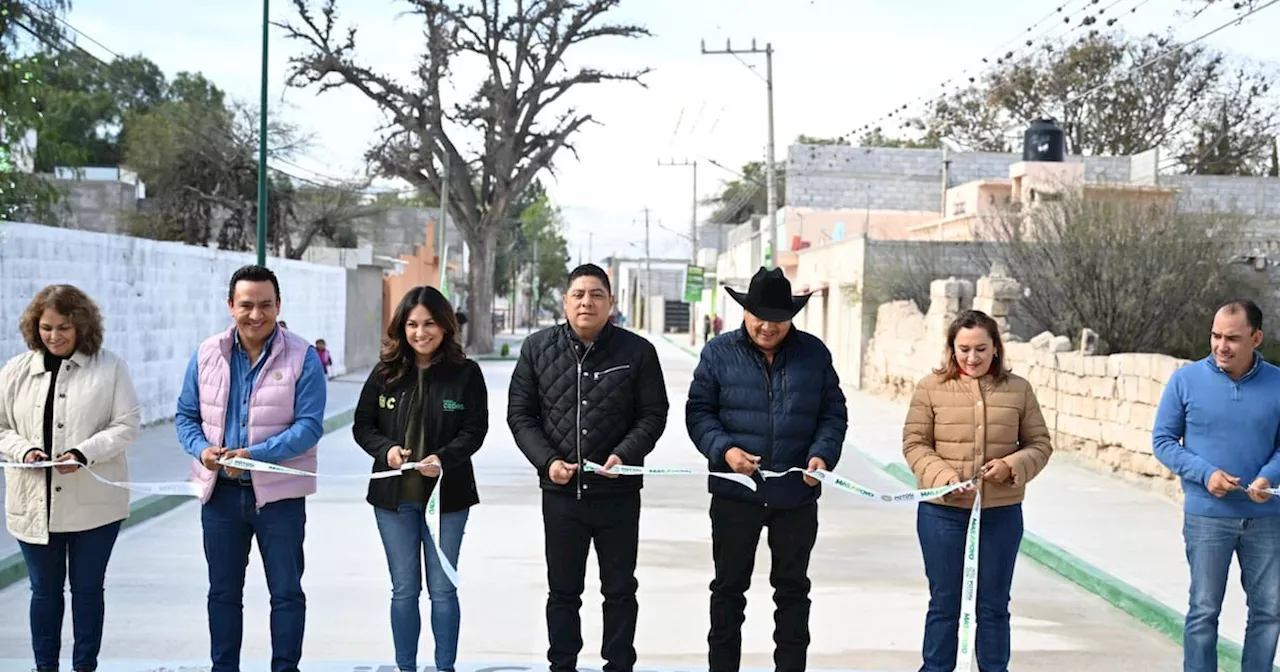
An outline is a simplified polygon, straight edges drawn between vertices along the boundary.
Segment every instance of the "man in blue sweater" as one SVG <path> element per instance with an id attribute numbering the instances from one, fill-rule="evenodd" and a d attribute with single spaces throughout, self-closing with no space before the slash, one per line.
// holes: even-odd
<path id="1" fill-rule="evenodd" d="M 1280 481 L 1280 369 L 1264 361 L 1257 350 L 1263 339 L 1261 310 L 1253 301 L 1242 300 L 1225 303 L 1215 315 L 1211 335 L 1212 355 L 1175 371 L 1164 391 L 1153 428 L 1153 454 L 1181 478 L 1185 496 L 1183 531 L 1190 571 L 1190 600 L 1184 628 L 1184 672 L 1217 672 L 1217 625 L 1233 556 L 1238 556 L 1249 610 L 1240 672 L 1271 672 L 1280 636 L 1280 501 L 1264 491 Z"/>

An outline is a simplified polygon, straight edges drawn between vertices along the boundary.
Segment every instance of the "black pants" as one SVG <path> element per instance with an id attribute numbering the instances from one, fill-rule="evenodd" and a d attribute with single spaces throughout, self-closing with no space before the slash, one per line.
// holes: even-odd
<path id="1" fill-rule="evenodd" d="M 578 500 L 572 495 L 544 491 L 542 502 L 549 590 L 546 611 L 549 642 L 548 656 L 551 672 L 569 672 L 577 670 L 577 659 L 582 646 L 580 609 L 590 545 L 594 542 L 599 568 L 603 601 L 603 639 L 600 650 L 605 672 L 632 672 L 637 658 L 634 643 L 638 613 L 636 570 L 641 497 L 638 492 Z"/>
<path id="2" fill-rule="evenodd" d="M 742 640 L 741 627 L 745 619 L 746 593 L 750 586 L 756 552 L 762 529 L 769 528 L 767 541 L 771 552 L 770 584 L 774 589 L 774 617 L 775 667 L 778 672 L 792 672 L 805 670 L 810 635 L 808 626 L 810 610 L 808 567 L 817 532 L 817 503 L 790 510 L 772 509 L 759 505 L 713 496 L 710 509 L 715 577 L 711 584 L 709 647 L 708 659 L 710 672 L 736 671 L 740 668 Z"/>

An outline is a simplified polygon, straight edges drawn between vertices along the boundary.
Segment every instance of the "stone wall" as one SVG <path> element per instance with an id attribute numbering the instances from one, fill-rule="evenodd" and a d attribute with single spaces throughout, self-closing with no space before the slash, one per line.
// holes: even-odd
<path id="1" fill-rule="evenodd" d="M 1109 472 L 1176 497 L 1180 491 L 1172 474 L 1152 454 L 1151 431 L 1162 391 L 1173 371 L 1188 362 L 1163 355 L 1130 353 L 1095 356 L 1074 348 L 1070 338 L 1045 332 L 1026 342 L 1006 343 L 1006 362 L 1013 372 L 1031 381 L 1055 441 L 1055 449 L 1101 471 Z M 946 328 L 958 312 L 971 307 L 987 312 L 1001 322 L 1014 306 L 1019 289 L 1014 279 L 988 274 L 975 283 L 957 279 L 937 280 L 932 284 L 930 309 L 924 315 L 909 301 L 889 302 L 878 307 L 875 331 L 866 352 L 862 378 L 863 390 L 906 401 L 917 382 L 943 361 Z"/>
<path id="2" fill-rule="evenodd" d="M 236 268 L 255 261 L 255 256 L 151 240 L 27 224 L 0 223 L 0 362 L 27 350 L 17 327 L 21 314 L 36 291 L 51 283 L 73 283 L 92 297 L 103 311 L 106 331 L 105 346 L 126 359 L 141 403 L 143 423 L 171 419 L 189 359 L 202 339 L 231 326 L 226 304 L 227 281 Z M 338 373 L 346 371 L 347 269 L 272 258 L 268 262 L 281 281 L 282 318 L 288 322 L 289 328 L 310 341 L 326 338 Z"/>

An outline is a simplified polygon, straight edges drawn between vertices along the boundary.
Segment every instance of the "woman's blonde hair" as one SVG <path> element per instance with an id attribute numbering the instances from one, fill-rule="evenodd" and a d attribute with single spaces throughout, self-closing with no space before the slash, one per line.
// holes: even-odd
<path id="1" fill-rule="evenodd" d="M 76 330 L 76 349 L 85 355 L 94 356 L 99 352 L 103 344 L 104 330 L 101 313 L 96 303 L 76 286 L 61 284 L 46 286 L 36 294 L 21 316 L 19 327 L 27 346 L 33 351 L 46 351 L 39 332 L 39 323 L 44 311 L 50 308 L 71 320 Z"/>

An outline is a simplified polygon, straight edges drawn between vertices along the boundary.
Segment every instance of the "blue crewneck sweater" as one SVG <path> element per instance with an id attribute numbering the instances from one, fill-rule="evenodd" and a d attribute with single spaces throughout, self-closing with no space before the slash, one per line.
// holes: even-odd
<path id="1" fill-rule="evenodd" d="M 1280 430 L 1280 368 L 1266 362 L 1255 352 L 1254 366 L 1237 382 L 1219 368 L 1211 355 L 1175 371 L 1164 390 L 1153 428 L 1153 450 L 1156 457 L 1181 478 L 1185 495 L 1184 511 L 1191 514 L 1214 517 L 1243 518 L 1280 516 L 1280 497 L 1274 497 L 1264 504 L 1254 503 L 1243 490 L 1230 491 L 1221 499 L 1209 493 L 1206 486 L 1212 473 L 1218 469 L 1239 478 L 1242 489 L 1259 476 L 1267 477 L 1272 487 L 1280 486 L 1280 452 L 1277 447 Z"/>

